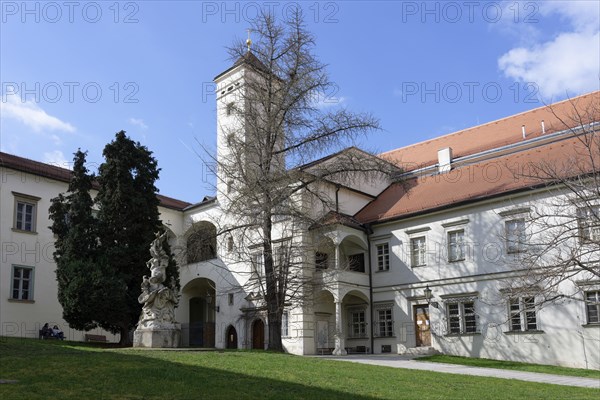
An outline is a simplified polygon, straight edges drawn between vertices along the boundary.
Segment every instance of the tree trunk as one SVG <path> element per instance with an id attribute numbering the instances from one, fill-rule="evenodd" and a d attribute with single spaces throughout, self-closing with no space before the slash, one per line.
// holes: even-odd
<path id="1" fill-rule="evenodd" d="M 268 350 L 282 352 L 284 351 L 282 343 L 281 330 L 281 318 L 280 314 L 276 309 L 273 313 L 269 310 L 268 320 L 269 326 L 269 335 Z"/>
<path id="2" fill-rule="evenodd" d="M 122 324 L 124 325 L 120 325 L 120 338 L 119 345 L 122 347 L 131 347 L 132 343 L 129 336 L 129 330 L 127 324 Z"/>

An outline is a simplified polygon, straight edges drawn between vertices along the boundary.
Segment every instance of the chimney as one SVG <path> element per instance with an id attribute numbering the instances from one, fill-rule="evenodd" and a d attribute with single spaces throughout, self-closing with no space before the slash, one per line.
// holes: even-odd
<path id="1" fill-rule="evenodd" d="M 438 151 L 438 172 L 440 173 L 449 172 L 451 169 L 452 155 L 452 151 L 451 147 L 447 147 Z"/>

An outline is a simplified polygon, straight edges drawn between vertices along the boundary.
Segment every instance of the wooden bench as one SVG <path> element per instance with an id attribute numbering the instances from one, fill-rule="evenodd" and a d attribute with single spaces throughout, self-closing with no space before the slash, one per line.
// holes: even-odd
<path id="1" fill-rule="evenodd" d="M 39 333 L 39 339 L 44 339 L 42 340 L 50 339 L 54 339 L 58 340 L 59 338 L 55 336 L 51 335 L 44 335 L 42 330 L 40 328 Z"/>
<path id="2" fill-rule="evenodd" d="M 354 347 L 346 347 L 346 350 L 348 354 L 369 354 L 370 350 L 370 348 L 365 346 L 358 346 Z"/>
<path id="3" fill-rule="evenodd" d="M 107 336 L 101 335 L 89 334 L 85 334 L 85 341 L 88 342 L 102 342 L 104 343 L 108 341 L 106 337 Z"/>
<path id="4" fill-rule="evenodd" d="M 318 348 L 317 350 L 318 354 L 323 355 L 331 355 L 333 352 L 334 348 Z"/>

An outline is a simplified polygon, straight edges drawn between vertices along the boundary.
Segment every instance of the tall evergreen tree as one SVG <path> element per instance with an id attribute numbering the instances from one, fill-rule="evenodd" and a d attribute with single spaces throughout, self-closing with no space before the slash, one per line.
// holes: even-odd
<path id="1" fill-rule="evenodd" d="M 122 130 L 104 149 L 105 162 L 100 166 L 97 181 L 99 188 L 95 204 L 90 195 L 94 179 L 85 166 L 85 153 L 79 151 L 75 153 L 73 174 L 67 193 L 54 198 L 50 208 L 51 228 L 57 237 L 55 255 L 60 302 L 63 307 L 63 316 L 72 328 L 86 330 L 99 326 L 114 333 L 120 333 L 122 346 L 130 344 L 129 333 L 139 319 L 141 308 L 138 299 L 143 275 L 148 274 L 146 262 L 150 257 L 149 248 L 155 233 L 162 230 L 158 208 L 159 202 L 155 185 L 159 172 L 156 161 L 146 147 L 129 139 Z M 165 249 L 170 258 L 167 270 L 167 284 L 179 291 L 179 273 L 168 243 L 164 243 Z M 94 217 L 92 211 L 94 204 L 99 208 L 98 216 Z"/>
<path id="2" fill-rule="evenodd" d="M 98 266 L 96 261 L 97 251 L 97 241 L 96 222 L 92 214 L 93 201 L 90 194 L 92 187 L 93 177 L 85 166 L 86 154 L 79 149 L 74 155 L 74 165 L 73 172 L 67 195 L 61 194 L 51 200 L 50 215 L 52 222 L 51 230 L 57 236 L 54 256 L 57 266 L 58 298 L 63 308 L 63 316 L 70 326 L 77 329 L 88 330 L 96 327 L 95 316 L 103 313 L 103 303 L 99 304 L 94 293 L 106 286 L 105 278 L 102 274 L 98 274 Z"/>
<path id="3" fill-rule="evenodd" d="M 100 250 L 108 265 L 108 269 L 121 283 L 121 289 L 114 293 L 106 293 L 111 306 L 104 320 L 99 321 L 100 326 L 110 331 L 121 333 L 121 344 L 129 344 L 129 332 L 137 323 L 141 309 L 138 299 L 142 276 L 147 273 L 146 261 L 149 257 L 148 248 L 156 232 L 162 229 L 158 209 L 159 201 L 156 196 L 157 190 L 155 183 L 159 175 L 159 169 L 151 151 L 127 137 L 124 131 L 119 131 L 112 142 L 106 145 L 103 152 L 105 162 L 100 166 L 98 180 L 100 186 L 96 201 L 99 207 L 99 226 Z"/>

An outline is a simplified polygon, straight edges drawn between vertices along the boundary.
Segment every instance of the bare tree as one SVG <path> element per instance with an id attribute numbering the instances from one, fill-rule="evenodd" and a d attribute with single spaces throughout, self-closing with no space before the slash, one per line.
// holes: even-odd
<path id="1" fill-rule="evenodd" d="M 502 238 L 515 255 L 514 265 L 519 277 L 511 280 L 504 294 L 512 298 L 536 296 L 535 304 L 538 308 L 567 299 L 580 299 L 581 282 L 600 280 L 600 91 L 583 98 L 568 100 L 568 112 L 564 112 L 564 107 L 548 106 L 559 125 L 553 128 L 561 137 L 553 144 L 558 151 L 547 153 L 542 161 L 530 162 L 515 172 L 515 178 L 527 180 L 534 187 L 543 189 L 540 199 L 531 202 L 526 217 L 507 226 L 506 233 Z M 574 284 L 565 285 L 568 280 Z"/>
<path id="2" fill-rule="evenodd" d="M 243 290 L 253 293 L 264 309 L 268 320 L 269 349 L 282 351 L 281 323 L 284 306 L 302 304 L 312 296 L 311 284 L 315 250 L 321 245 L 312 233 L 327 212 L 336 209 L 335 187 L 353 182 L 364 181 L 371 178 L 384 179 L 395 167 L 372 155 L 353 147 L 342 149 L 352 143 L 361 135 L 379 129 L 379 123 L 371 114 L 355 114 L 340 106 L 323 107 L 319 99 L 332 91 L 333 85 L 326 72 L 326 67 L 314 56 L 315 38 L 306 28 L 300 9 L 283 20 L 277 22 L 271 14 L 262 14 L 254 21 L 252 29 L 255 42 L 250 50 L 249 43 L 237 42 L 229 49 L 232 59 L 247 66 L 243 84 L 237 88 L 236 101 L 226 105 L 230 123 L 221 127 L 220 158 L 207 160 L 217 165 L 217 187 L 224 218 L 219 224 L 217 235 L 223 238 L 229 255 L 226 262 L 232 269 L 236 263 L 253 267 L 245 272 L 251 275 Z M 323 155 L 337 150 L 335 154 L 319 159 Z"/>

